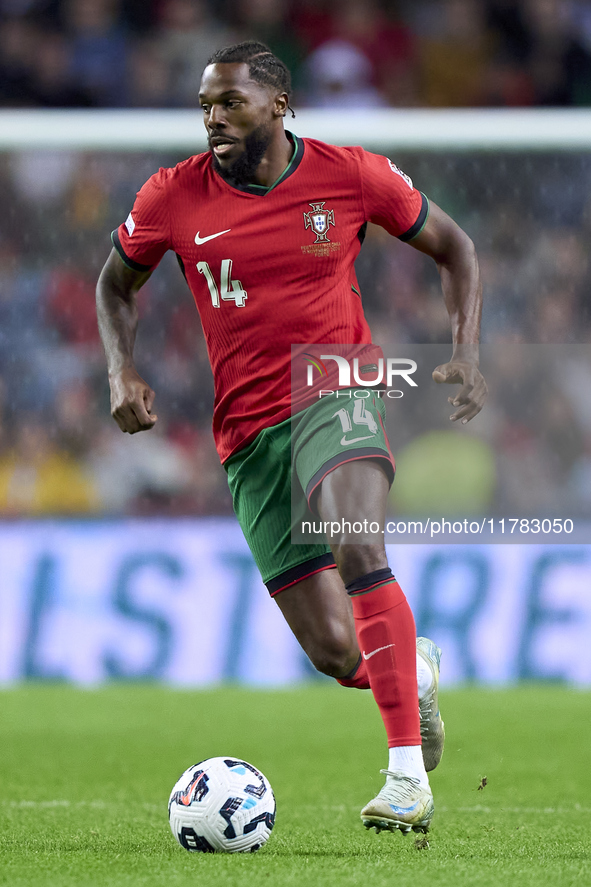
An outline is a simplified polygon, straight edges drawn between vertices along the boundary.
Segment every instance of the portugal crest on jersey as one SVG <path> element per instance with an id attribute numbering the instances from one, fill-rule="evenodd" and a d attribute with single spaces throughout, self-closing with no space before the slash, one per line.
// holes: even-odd
<path id="1" fill-rule="evenodd" d="M 334 214 L 334 210 L 324 210 L 325 201 L 314 203 L 309 204 L 312 208 L 312 212 L 303 212 L 305 229 L 311 228 L 316 234 L 316 238 L 315 243 L 323 243 L 330 242 L 327 233 L 331 225 L 335 227 Z"/>

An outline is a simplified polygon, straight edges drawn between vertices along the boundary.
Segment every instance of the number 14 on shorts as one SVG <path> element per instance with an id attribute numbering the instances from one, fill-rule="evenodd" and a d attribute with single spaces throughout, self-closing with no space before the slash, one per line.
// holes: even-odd
<path id="1" fill-rule="evenodd" d="M 220 300 L 235 302 L 236 307 L 244 307 L 247 297 L 247 292 L 243 289 L 240 281 L 231 279 L 233 259 L 225 259 L 221 261 L 220 284 L 219 289 L 213 273 L 207 262 L 199 262 L 196 266 L 198 271 L 205 276 L 211 296 L 213 306 L 219 308 L 221 304 Z"/>

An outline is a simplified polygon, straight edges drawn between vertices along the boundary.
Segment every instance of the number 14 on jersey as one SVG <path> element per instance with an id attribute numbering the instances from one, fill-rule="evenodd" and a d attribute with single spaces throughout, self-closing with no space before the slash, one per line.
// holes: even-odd
<path id="1" fill-rule="evenodd" d="M 207 262 L 199 262 L 196 266 L 198 271 L 205 276 L 211 296 L 213 306 L 219 308 L 221 304 L 220 300 L 235 302 L 236 307 L 244 307 L 247 297 L 247 292 L 243 289 L 240 281 L 231 279 L 232 266 L 233 260 L 229 259 L 224 259 L 221 263 L 220 283 L 219 290 L 212 270 Z"/>

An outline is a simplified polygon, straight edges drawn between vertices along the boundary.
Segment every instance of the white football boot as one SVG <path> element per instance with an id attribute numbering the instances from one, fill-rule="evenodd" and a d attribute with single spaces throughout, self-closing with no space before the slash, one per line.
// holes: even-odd
<path id="1" fill-rule="evenodd" d="M 366 828 L 375 828 L 376 832 L 384 830 L 400 830 L 404 835 L 411 831 L 427 833 L 434 811 L 433 796 L 429 787 L 425 788 L 420 785 L 419 779 L 397 771 L 381 770 L 387 777 L 385 785 L 374 799 L 367 804 L 361 812 L 361 819 Z"/>
<path id="2" fill-rule="evenodd" d="M 419 701 L 420 725 L 423 758 L 426 771 L 431 771 L 437 767 L 443 754 L 445 734 L 443 721 L 440 714 L 438 701 L 439 669 L 441 654 L 441 649 L 430 640 L 423 637 L 418 637 L 416 644 L 417 653 L 427 664 L 433 675 L 433 682 L 431 688 Z"/>

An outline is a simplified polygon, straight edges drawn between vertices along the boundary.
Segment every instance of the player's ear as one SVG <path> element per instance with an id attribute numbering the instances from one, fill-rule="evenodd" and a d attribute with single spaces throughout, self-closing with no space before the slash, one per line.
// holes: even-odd
<path id="1" fill-rule="evenodd" d="M 287 113 L 289 105 L 289 98 L 287 93 L 281 93 L 275 97 L 274 102 L 273 113 L 275 117 L 285 117 Z"/>

